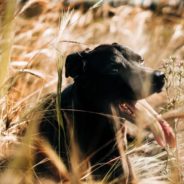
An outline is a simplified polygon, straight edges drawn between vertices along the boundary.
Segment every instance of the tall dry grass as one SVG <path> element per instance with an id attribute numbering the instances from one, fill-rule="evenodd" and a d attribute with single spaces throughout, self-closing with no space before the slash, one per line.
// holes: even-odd
<path id="1" fill-rule="evenodd" d="M 0 128 L 1 133 L 0 140 L 1 151 L 0 155 L 1 165 L 0 183 L 4 184 L 52 183 L 57 183 L 49 178 L 37 176 L 34 170 L 34 160 L 33 153 L 38 148 L 46 154 L 46 158 L 43 162 L 50 160 L 64 180 L 59 183 L 106 183 L 106 178 L 100 182 L 93 181 L 91 174 L 93 168 L 80 166 L 80 154 L 74 140 L 73 142 L 71 155 L 72 167 L 72 172 L 68 171 L 63 162 L 48 143 L 41 139 L 37 130 L 38 123 L 43 114 L 42 108 L 40 105 L 42 95 L 52 91 L 57 91 L 57 116 L 62 132 L 62 118 L 60 112 L 60 91 L 71 80 L 66 80 L 62 73 L 65 56 L 72 51 L 94 46 L 95 44 L 117 42 L 127 44 L 144 55 L 149 62 L 146 64 L 156 67 L 160 66 L 163 58 L 166 58 L 166 62 L 163 67 L 167 75 L 166 88 L 167 101 L 163 100 L 160 96 L 156 96 L 154 100 L 163 102 L 162 106 L 158 108 L 159 102 L 157 108 L 175 129 L 177 137 L 177 146 L 175 151 L 168 148 L 163 149 L 159 148 L 153 141 L 143 143 L 140 141 L 129 146 L 128 150 L 125 150 L 120 140 L 122 135 L 117 135 L 117 142 L 120 148 L 123 159 L 128 155 L 133 169 L 132 173 L 137 179 L 132 181 L 136 184 L 152 183 L 165 184 L 172 183 L 183 184 L 183 124 L 183 70 L 182 59 L 183 24 L 183 20 L 158 17 L 148 11 L 144 11 L 139 8 L 125 7 L 119 8 L 113 18 L 101 17 L 95 20 L 90 9 L 85 16 L 78 11 L 59 14 L 61 4 L 50 3 L 45 14 L 30 20 L 25 20 L 18 16 L 14 16 L 15 1 L 11 1 L 7 6 L 7 10 L 3 19 L 3 24 L 1 34 L 1 38 L 2 42 L 1 46 L 0 81 L 2 91 L 0 100 L 1 110 Z M 180 58 L 177 59 L 167 59 L 168 56 L 174 53 Z M 116 128 L 119 129 L 118 119 L 114 113 Z M 130 174 L 126 172 L 125 183 Z M 128 167 L 129 162 L 124 162 L 124 167 Z M 117 157 L 117 162 L 126 161 L 126 159 L 121 160 Z M 117 180 L 113 183 L 122 183 L 122 180 Z M 140 126 L 140 135 L 144 129 Z M 15 35 L 14 39 L 11 38 L 14 33 Z M 35 103 L 38 104 L 35 108 Z M 10 74 L 8 77 L 8 70 Z M 15 24 L 14 28 L 11 27 Z"/>
<path id="2" fill-rule="evenodd" d="M 1 9 L 5 9 L 4 12 L 0 13 L 2 14 L 0 22 L 1 22 L 1 42 L 0 47 L 1 53 L 0 62 L 1 64 L 0 77 L 1 97 L 3 95 L 3 91 L 2 86 L 7 78 L 8 73 L 8 69 L 11 55 L 13 40 L 13 31 L 12 33 L 13 26 L 14 20 L 13 22 L 14 16 L 14 14 L 16 5 L 16 1 L 14 0 L 11 3 L 7 2 L 2 2 L 1 6 L 4 7 Z"/>

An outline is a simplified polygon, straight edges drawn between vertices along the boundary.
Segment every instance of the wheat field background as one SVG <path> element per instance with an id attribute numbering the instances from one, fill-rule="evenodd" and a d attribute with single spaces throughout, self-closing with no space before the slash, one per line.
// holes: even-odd
<path id="1" fill-rule="evenodd" d="M 126 153 L 129 157 L 137 179 L 136 184 L 180 184 L 184 183 L 183 175 L 184 169 L 184 151 L 183 147 L 184 141 L 184 69 L 184 14 L 163 13 L 152 11 L 148 8 L 138 6 L 126 5 L 116 7 L 112 7 L 103 1 L 99 1 L 94 5 L 90 5 L 89 9 L 85 9 L 81 0 L 81 5 L 77 9 L 71 5 L 71 9 L 65 6 L 59 1 L 39 0 L 19 1 L 12 0 L 8 1 L 0 0 L 0 103 L 0 184 L 27 184 L 36 183 L 41 184 L 70 183 L 74 184 L 83 183 L 105 183 L 93 181 L 90 175 L 90 170 L 82 177 L 77 169 L 72 174 L 68 171 L 61 160 L 47 142 L 37 139 L 37 125 L 44 112 L 39 105 L 42 101 L 42 97 L 46 94 L 57 91 L 58 84 L 60 84 L 62 89 L 68 84 L 72 82 L 71 79 L 66 79 L 62 73 L 65 58 L 69 53 L 88 48 L 93 48 L 99 44 L 116 42 L 128 46 L 143 56 L 145 60 L 145 65 L 154 68 L 158 68 L 166 73 L 166 84 L 162 93 L 154 95 L 148 99 L 149 103 L 170 123 L 176 133 L 177 145 L 175 149 L 165 148 L 161 148 L 154 142 L 135 145 L 131 145 Z M 63 176 L 63 181 L 57 182 L 45 176 L 41 177 L 34 173 L 34 159 L 33 152 L 38 147 L 45 151 L 59 173 Z M 75 160 L 75 153 L 73 153 L 73 167 L 78 168 L 78 164 Z M 117 180 L 113 183 L 119 183 Z"/>

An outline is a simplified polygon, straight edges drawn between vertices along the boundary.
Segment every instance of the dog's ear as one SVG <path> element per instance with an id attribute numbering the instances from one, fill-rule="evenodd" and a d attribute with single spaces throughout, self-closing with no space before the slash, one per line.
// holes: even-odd
<path id="1" fill-rule="evenodd" d="M 83 73 L 84 73 L 84 69 L 85 67 L 86 61 L 85 57 L 88 51 L 89 50 L 87 50 L 80 52 L 76 52 L 71 54 L 67 56 L 65 66 L 65 76 L 67 77 L 71 76 L 69 77 L 75 78 Z"/>

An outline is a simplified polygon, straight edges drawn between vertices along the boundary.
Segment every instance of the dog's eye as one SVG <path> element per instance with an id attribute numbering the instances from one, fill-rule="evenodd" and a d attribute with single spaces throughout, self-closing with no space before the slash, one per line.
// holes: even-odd
<path id="1" fill-rule="evenodd" d="M 111 74 L 114 74 L 119 73 L 119 68 L 115 67 L 111 69 Z"/>
<path id="2" fill-rule="evenodd" d="M 119 72 L 119 69 L 117 68 L 115 68 L 111 70 L 113 71 L 111 72 L 115 73 Z"/>
<path id="3" fill-rule="evenodd" d="M 113 65 L 110 65 L 103 70 L 102 74 L 107 75 L 113 75 L 119 73 L 120 69 L 120 65 L 119 67 L 116 63 L 116 65 L 111 64 Z"/>

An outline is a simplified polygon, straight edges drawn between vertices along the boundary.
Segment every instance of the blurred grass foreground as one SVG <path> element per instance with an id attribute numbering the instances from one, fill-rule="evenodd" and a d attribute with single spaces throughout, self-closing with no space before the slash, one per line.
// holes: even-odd
<path id="1" fill-rule="evenodd" d="M 62 161 L 48 143 L 41 139 L 38 139 L 37 125 L 43 114 L 39 104 L 42 103 L 42 97 L 46 94 L 57 91 L 57 86 L 59 90 L 64 88 L 67 84 L 71 83 L 71 79 L 66 79 L 62 73 L 62 68 L 65 56 L 72 52 L 87 48 L 93 48 L 97 45 L 104 43 L 110 43 L 117 42 L 128 46 L 133 49 L 144 57 L 146 66 L 163 70 L 166 74 L 166 83 L 164 91 L 158 95 L 153 95 L 148 101 L 170 124 L 176 133 L 177 143 L 176 149 L 166 148 L 162 149 L 154 142 L 144 142 L 138 145 L 130 145 L 126 153 L 130 158 L 131 165 L 134 169 L 137 180 L 134 184 L 183 184 L 184 162 L 184 151 L 183 147 L 184 135 L 184 92 L 184 0 L 124 0 L 120 1 L 112 0 L 90 0 L 17 0 L 0 0 L 0 120 L 0 184 L 27 184 L 36 183 L 40 184 L 69 183 L 75 184 L 80 183 L 104 183 L 93 181 L 90 175 L 90 171 L 86 171 L 86 175 L 81 177 L 79 172 L 69 173 Z M 34 151 L 40 149 L 46 153 L 46 160 L 50 160 L 59 174 L 63 175 L 63 180 L 58 182 L 48 176 L 39 176 L 34 171 Z M 74 150 L 72 161 L 73 161 L 74 168 L 78 168 Z M 57 85 L 59 72 L 59 84 L 63 86 Z M 116 181 L 113 183 L 120 183 Z"/>

